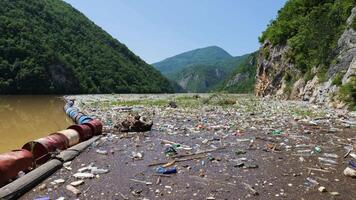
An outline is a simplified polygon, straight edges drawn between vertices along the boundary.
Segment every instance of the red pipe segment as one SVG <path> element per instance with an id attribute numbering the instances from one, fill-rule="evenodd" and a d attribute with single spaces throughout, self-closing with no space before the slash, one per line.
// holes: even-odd
<path id="1" fill-rule="evenodd" d="M 7 183 L 8 183 L 10 179 L 12 179 L 16 178 L 16 177 L 20 171 L 24 171 L 25 172 L 29 171 L 32 165 L 33 161 L 33 157 L 32 153 L 27 150 L 23 149 L 19 150 L 14 150 L 10 152 L 6 153 L 0 154 L 0 187 L 1 187 Z"/>
<path id="2" fill-rule="evenodd" d="M 6 184 L 12 179 L 16 178 L 19 172 L 22 171 L 26 172 L 37 166 L 45 163 L 51 158 L 51 154 L 60 150 L 64 150 L 78 143 L 78 136 L 79 138 L 79 143 L 89 139 L 95 135 L 99 135 L 102 134 L 103 123 L 99 120 L 95 119 L 82 125 L 73 125 L 69 127 L 65 130 L 59 131 L 48 136 L 32 141 L 28 142 L 24 144 L 21 150 L 16 150 L 6 153 L 0 154 L 0 187 Z M 79 113 L 75 118 L 76 123 L 83 114 Z M 65 107 L 65 110 L 73 106 L 73 101 L 71 105 L 67 104 Z"/>
<path id="3" fill-rule="evenodd" d="M 96 119 L 94 120 L 93 120 L 89 122 L 82 124 L 85 125 L 86 125 L 90 127 L 91 128 L 94 135 L 100 135 L 102 134 L 102 130 L 103 126 L 101 121 Z"/>

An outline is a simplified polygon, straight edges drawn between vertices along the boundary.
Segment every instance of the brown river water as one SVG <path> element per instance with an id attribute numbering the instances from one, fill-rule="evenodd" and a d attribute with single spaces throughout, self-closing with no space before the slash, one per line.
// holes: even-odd
<path id="1" fill-rule="evenodd" d="M 8 152 L 15 149 L 19 149 L 27 142 L 50 134 L 60 130 L 66 129 L 72 122 L 70 118 L 68 118 L 63 110 L 64 102 L 61 97 L 55 96 L 0 96 L 0 153 Z"/>

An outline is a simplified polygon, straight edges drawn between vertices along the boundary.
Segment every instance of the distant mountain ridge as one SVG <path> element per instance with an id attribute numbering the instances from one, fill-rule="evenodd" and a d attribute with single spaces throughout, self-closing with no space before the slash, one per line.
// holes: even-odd
<path id="1" fill-rule="evenodd" d="M 180 70 L 194 64 L 204 64 L 208 63 L 215 62 L 231 58 L 233 58 L 230 54 L 223 49 L 217 46 L 208 46 L 210 47 L 200 48 L 182 53 L 172 57 L 165 59 L 162 61 L 155 63 L 152 64 L 155 68 L 165 75 L 166 74 L 172 73 Z"/>
<path id="2" fill-rule="evenodd" d="M 207 92 L 211 91 L 219 85 L 221 85 L 221 82 L 227 78 L 231 72 L 248 58 L 249 54 L 235 57 L 232 56 L 222 48 L 215 46 L 210 46 L 205 48 L 201 48 L 186 52 L 177 55 L 166 59 L 152 65 L 169 79 L 175 82 L 188 92 Z"/>

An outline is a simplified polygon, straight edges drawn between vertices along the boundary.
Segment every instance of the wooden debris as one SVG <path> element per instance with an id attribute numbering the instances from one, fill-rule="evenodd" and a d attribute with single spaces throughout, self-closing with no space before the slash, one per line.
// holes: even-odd
<path id="1" fill-rule="evenodd" d="M 167 167 L 169 167 L 175 164 L 176 161 L 174 160 L 172 161 L 167 163 L 162 166 L 166 168 Z"/>
<path id="2" fill-rule="evenodd" d="M 187 161 L 191 160 L 198 159 L 205 157 L 205 155 L 200 155 L 202 156 L 196 156 L 189 158 L 179 159 L 175 159 L 171 161 L 164 161 L 160 162 L 152 163 L 148 165 L 149 167 L 154 166 L 161 165 L 165 165 L 174 161 L 175 162 L 180 162 Z"/>

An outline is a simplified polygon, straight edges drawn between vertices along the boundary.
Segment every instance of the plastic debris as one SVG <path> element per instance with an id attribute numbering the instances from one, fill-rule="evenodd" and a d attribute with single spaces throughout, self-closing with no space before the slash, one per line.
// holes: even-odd
<path id="1" fill-rule="evenodd" d="M 345 176 L 356 177 L 356 170 L 349 167 L 347 167 L 343 172 L 343 173 Z"/>
<path id="2" fill-rule="evenodd" d="M 356 159 L 356 153 L 351 153 L 349 154 L 352 158 Z"/>
<path id="3" fill-rule="evenodd" d="M 321 186 L 317 189 L 321 192 L 326 192 L 327 191 L 325 187 L 323 186 Z"/>
<path id="4" fill-rule="evenodd" d="M 70 191 L 76 195 L 77 195 L 77 196 L 81 194 L 81 191 L 73 186 L 72 185 L 68 185 L 67 184 L 66 189 Z"/>
<path id="5" fill-rule="evenodd" d="M 172 174 L 177 173 L 177 169 L 176 167 L 170 168 L 169 168 L 160 167 L 156 169 L 156 172 L 160 174 Z"/>
<path id="6" fill-rule="evenodd" d="M 317 145 L 314 149 L 315 152 L 320 153 L 321 152 L 321 148 L 318 146 Z"/>
<path id="7" fill-rule="evenodd" d="M 132 152 L 132 157 L 133 159 L 142 160 L 143 158 L 143 154 L 139 152 Z"/>
<path id="8" fill-rule="evenodd" d="M 33 199 L 36 200 L 50 200 L 50 197 L 48 196 L 44 196 L 46 197 L 40 197 Z"/>
<path id="9" fill-rule="evenodd" d="M 72 169 L 70 166 L 72 162 L 70 161 L 63 163 L 63 167 L 68 170 L 71 171 Z"/>
<path id="10" fill-rule="evenodd" d="M 244 164 L 243 168 L 248 169 L 254 169 L 260 167 L 256 164 Z"/>
<path id="11" fill-rule="evenodd" d="M 109 172 L 109 170 L 107 169 L 101 169 L 96 167 L 92 167 L 91 169 L 91 173 L 95 175 L 100 174 L 104 174 Z"/>
<path id="12" fill-rule="evenodd" d="M 75 173 L 77 174 L 73 174 L 73 177 L 81 179 L 88 178 L 94 178 L 94 174 L 90 173 Z"/>
<path id="13" fill-rule="evenodd" d="M 319 185 L 319 182 L 318 182 L 310 177 L 308 177 L 305 179 L 311 183 L 311 184 L 315 185 Z"/>
<path id="14" fill-rule="evenodd" d="M 84 180 L 80 180 L 72 182 L 69 184 L 75 187 L 79 186 L 80 185 L 84 184 Z"/>
<path id="15" fill-rule="evenodd" d="M 323 156 L 326 157 L 331 158 L 335 158 L 335 159 L 340 157 L 336 154 L 332 153 L 324 153 Z"/>
<path id="16" fill-rule="evenodd" d="M 96 153 L 104 155 L 107 155 L 108 153 L 108 151 L 106 150 L 98 150 L 100 149 L 96 150 Z"/>
<path id="17" fill-rule="evenodd" d="M 283 133 L 283 131 L 281 130 L 273 130 L 272 133 L 272 135 L 279 135 Z"/>
<path id="18" fill-rule="evenodd" d="M 337 161 L 336 161 L 329 159 L 321 157 L 318 157 L 319 160 L 323 162 L 335 165 L 337 164 Z"/>
<path id="19" fill-rule="evenodd" d="M 57 179 L 53 181 L 55 184 L 61 184 L 65 182 L 65 180 L 63 179 Z"/>
<path id="20" fill-rule="evenodd" d="M 128 168 L 131 176 L 124 180 L 117 180 L 128 190 L 109 192 L 105 189 L 96 194 L 92 193 L 84 197 L 119 199 L 135 198 L 148 200 L 148 191 L 158 198 L 167 199 L 171 197 L 178 200 L 183 192 L 195 199 L 218 199 L 226 197 L 223 193 L 239 196 L 234 188 L 238 187 L 247 191 L 245 198 L 251 198 L 255 190 L 260 190 L 265 198 L 268 192 L 271 198 L 277 196 L 288 199 L 296 195 L 291 192 L 301 192 L 318 193 L 313 195 L 323 195 L 327 199 L 330 190 L 343 192 L 350 190 L 349 182 L 354 180 L 345 176 L 340 170 L 346 169 L 342 165 L 348 163 L 347 175 L 353 169 L 349 162 L 355 156 L 354 136 L 349 133 L 354 130 L 346 129 L 335 119 L 340 118 L 347 119 L 346 115 L 327 111 L 326 119 L 313 119 L 309 116 L 291 116 L 295 109 L 309 109 L 309 104 L 279 101 L 264 99 L 264 101 L 257 100 L 237 102 L 236 106 L 230 107 L 212 106 L 208 104 L 203 107 L 186 107 L 181 103 L 177 109 L 171 109 L 166 106 L 144 106 L 138 110 L 133 106 L 126 110 L 108 108 L 102 109 L 100 102 L 94 107 L 88 103 L 85 111 L 101 117 L 105 122 L 105 136 L 97 142 L 96 149 L 89 149 L 90 155 L 94 152 L 93 159 L 80 157 L 80 163 L 72 162 L 73 169 L 81 168 L 76 172 L 83 173 L 89 173 L 101 180 L 100 174 L 105 172 L 116 176 L 125 175 L 119 167 Z M 119 133 L 113 124 L 121 123 L 126 114 L 133 116 L 137 114 L 142 115 L 153 114 L 155 121 L 152 132 Z M 85 186 L 78 186 L 85 182 L 78 179 L 69 185 L 83 188 L 82 196 L 92 184 L 88 182 Z M 61 192 L 65 187 L 52 186 L 43 192 L 53 195 L 49 189 Z M 109 157 L 97 155 L 103 149 L 107 149 L 109 154 L 114 150 L 115 154 Z M 349 152 L 346 159 L 342 158 L 344 152 L 340 151 L 341 144 Z M 120 95 L 112 95 L 115 101 L 127 101 Z M 210 149 L 218 149 L 224 147 L 224 151 L 204 152 Z M 104 169 L 93 167 L 94 163 L 101 164 Z M 249 181 L 251 190 L 241 183 Z M 112 187 L 116 185 L 114 181 L 106 184 Z M 326 184 L 336 181 L 330 189 Z M 152 101 L 157 98 L 147 94 Z M 303 180 L 306 187 L 299 187 Z M 313 120 L 313 127 L 307 122 Z M 73 174 L 67 171 L 63 176 Z M 281 172 L 269 174 L 274 170 Z M 163 104 L 168 105 L 170 99 Z M 255 175 L 262 179 L 254 179 Z M 186 178 L 188 175 L 196 178 Z M 139 121 L 146 121 L 140 117 Z M 70 168 L 71 164 L 64 166 Z M 209 186 L 207 191 L 205 186 Z M 320 109 L 319 105 L 316 110 Z"/>
<path id="21" fill-rule="evenodd" d="M 333 196 L 339 196 L 341 194 L 338 192 L 331 192 L 329 193 Z"/>
<path id="22" fill-rule="evenodd" d="M 349 163 L 349 167 L 355 169 L 356 169 L 356 162 L 350 160 Z"/>
<path id="23" fill-rule="evenodd" d="M 175 148 L 171 146 L 169 147 L 167 147 L 164 151 L 165 155 L 168 156 L 172 156 L 177 154 L 177 152 Z"/>

